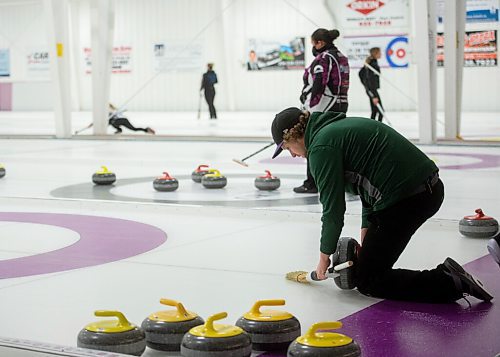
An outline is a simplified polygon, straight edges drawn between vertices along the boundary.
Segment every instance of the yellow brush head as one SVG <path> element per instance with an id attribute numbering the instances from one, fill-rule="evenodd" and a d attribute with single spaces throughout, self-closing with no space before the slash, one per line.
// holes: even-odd
<path id="1" fill-rule="evenodd" d="M 295 281 L 301 283 L 309 283 L 308 278 L 307 280 L 308 272 L 304 271 L 293 271 L 295 272 L 290 272 L 286 274 L 286 279 L 293 281 Z"/>

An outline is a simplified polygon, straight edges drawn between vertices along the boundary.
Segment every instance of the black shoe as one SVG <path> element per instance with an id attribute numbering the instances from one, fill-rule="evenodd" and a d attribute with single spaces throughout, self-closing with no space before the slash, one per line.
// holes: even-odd
<path id="1" fill-rule="evenodd" d="M 463 294 L 473 296 L 481 300 L 489 302 L 494 297 L 488 293 L 484 288 L 482 283 L 473 276 L 465 271 L 462 266 L 452 259 L 452 258 L 447 257 L 443 264 L 447 274 L 453 278 L 457 290 Z"/>
<path id="2" fill-rule="evenodd" d="M 318 193 L 318 191 L 316 187 L 308 187 L 304 185 L 300 185 L 302 186 L 296 187 L 292 190 L 296 193 L 304 193 L 313 194 Z"/>
<path id="3" fill-rule="evenodd" d="M 490 254 L 499 265 L 500 267 L 500 231 L 496 236 L 490 239 L 487 245 L 487 248 Z"/>

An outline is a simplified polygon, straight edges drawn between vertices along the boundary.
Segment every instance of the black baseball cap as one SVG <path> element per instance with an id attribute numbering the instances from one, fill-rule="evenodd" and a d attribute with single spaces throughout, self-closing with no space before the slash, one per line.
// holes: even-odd
<path id="1" fill-rule="evenodd" d="M 283 136 L 285 131 L 293 128 L 299 121 L 300 116 L 303 112 L 298 108 L 294 107 L 290 107 L 282 111 L 276 115 L 273 121 L 271 128 L 272 135 L 273 139 L 277 146 L 272 158 L 273 159 L 279 155 L 283 150 Z"/>

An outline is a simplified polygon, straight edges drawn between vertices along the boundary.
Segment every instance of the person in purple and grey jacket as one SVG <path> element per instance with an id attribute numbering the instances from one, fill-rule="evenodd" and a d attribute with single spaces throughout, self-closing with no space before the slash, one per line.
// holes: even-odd
<path id="1" fill-rule="evenodd" d="M 303 77 L 304 85 L 300 99 L 304 109 L 310 112 L 335 112 L 346 113 L 348 108 L 349 70 L 348 58 L 342 54 L 334 44 L 334 41 L 338 38 L 340 34 L 338 30 L 328 30 L 321 28 L 313 32 L 311 36 L 311 42 L 313 47 L 312 52 L 315 57 L 310 66 L 306 69 Z M 307 177 L 302 186 L 294 188 L 294 192 L 299 193 L 317 193 L 318 191 L 315 183 L 310 171 L 308 163 L 307 168 Z"/>

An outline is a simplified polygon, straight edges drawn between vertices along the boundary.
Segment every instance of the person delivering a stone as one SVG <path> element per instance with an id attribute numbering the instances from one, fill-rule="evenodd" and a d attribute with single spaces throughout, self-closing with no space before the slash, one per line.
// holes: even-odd
<path id="1" fill-rule="evenodd" d="M 480 283 L 452 259 L 448 258 L 434 269 L 420 271 L 392 268 L 417 229 L 438 211 L 444 199 L 444 186 L 439 177 L 437 166 L 418 148 L 390 127 L 368 118 L 347 117 L 344 113 L 327 112 L 310 114 L 297 108 L 288 108 L 277 114 L 271 128 L 273 139 L 278 146 L 274 154 L 273 159 L 283 150 L 288 150 L 293 157 L 308 157 L 312 174 L 318 188 L 323 211 L 319 262 L 316 271 L 318 278 L 324 279 L 344 224 L 345 202 L 345 191 L 360 196 L 362 204 L 361 247 L 355 269 L 355 279 L 358 290 L 363 294 L 380 298 L 435 303 L 453 302 L 469 294 L 486 302 L 493 298 Z"/>

